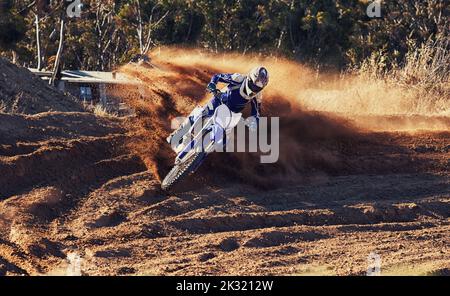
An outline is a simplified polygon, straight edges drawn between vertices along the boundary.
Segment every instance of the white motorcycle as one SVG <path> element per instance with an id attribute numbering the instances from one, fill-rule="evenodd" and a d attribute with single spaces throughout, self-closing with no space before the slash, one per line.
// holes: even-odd
<path id="1" fill-rule="evenodd" d="M 233 113 L 225 104 L 221 104 L 215 111 L 213 116 L 208 116 L 204 114 L 200 114 L 194 115 L 194 122 L 187 134 L 191 137 L 185 137 L 177 150 L 178 154 L 175 160 L 175 165 L 162 182 L 162 189 L 168 191 L 181 181 L 186 177 L 195 172 L 206 158 L 208 154 L 215 151 L 216 144 L 225 147 L 226 135 L 230 133 L 238 124 L 242 117 L 242 113 Z M 218 90 L 213 95 L 220 99 L 224 94 Z M 199 127 L 200 124 L 204 125 Z M 196 113 L 194 109 L 194 114 Z"/>

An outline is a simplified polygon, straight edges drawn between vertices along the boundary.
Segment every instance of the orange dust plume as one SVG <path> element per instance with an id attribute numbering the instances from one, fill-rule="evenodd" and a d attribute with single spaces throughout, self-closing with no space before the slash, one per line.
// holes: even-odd
<path id="1" fill-rule="evenodd" d="M 242 153 L 220 153 L 212 155 L 196 175 L 196 179 L 215 178 L 220 181 L 238 180 L 264 187 L 271 187 L 286 181 L 296 181 L 307 172 L 314 172 L 326 174 L 349 171 L 356 172 L 348 157 L 349 151 L 357 150 L 355 143 L 367 141 L 360 129 L 348 120 L 331 113 L 323 113 L 312 110 L 311 105 L 306 112 L 301 99 L 306 90 L 314 88 L 317 84 L 317 74 L 309 68 L 283 58 L 271 57 L 247 56 L 235 54 L 212 54 L 193 49 L 159 48 L 150 54 L 153 67 L 146 67 L 130 64 L 124 66 L 118 71 L 140 81 L 140 86 L 124 86 L 116 93 L 135 109 L 136 116 L 128 120 L 133 139 L 128 146 L 143 159 L 148 167 L 159 178 L 163 177 L 171 167 L 175 155 L 171 150 L 165 139 L 171 131 L 171 122 L 173 118 L 188 115 L 196 105 L 204 104 L 209 98 L 204 88 L 215 73 L 246 73 L 256 65 L 264 65 L 270 72 L 270 83 L 264 93 L 262 116 L 280 116 L 280 160 L 275 164 L 260 165 L 258 154 Z"/>

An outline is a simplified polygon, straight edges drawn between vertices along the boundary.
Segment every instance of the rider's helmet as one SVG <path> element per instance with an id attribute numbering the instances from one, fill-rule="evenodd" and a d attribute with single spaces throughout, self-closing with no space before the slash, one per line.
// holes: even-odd
<path id="1" fill-rule="evenodd" d="M 269 81 L 269 74 L 266 68 L 259 66 L 261 67 L 257 67 L 250 71 L 246 78 L 244 90 L 245 94 L 250 97 L 254 97 L 266 87 Z"/>

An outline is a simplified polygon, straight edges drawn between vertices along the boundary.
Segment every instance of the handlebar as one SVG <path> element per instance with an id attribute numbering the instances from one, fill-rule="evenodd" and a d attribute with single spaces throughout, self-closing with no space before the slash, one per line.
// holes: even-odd
<path id="1" fill-rule="evenodd" d="M 214 90 L 216 91 L 212 91 L 209 89 L 206 90 L 211 93 L 216 97 L 217 97 L 223 94 L 219 89 Z"/>

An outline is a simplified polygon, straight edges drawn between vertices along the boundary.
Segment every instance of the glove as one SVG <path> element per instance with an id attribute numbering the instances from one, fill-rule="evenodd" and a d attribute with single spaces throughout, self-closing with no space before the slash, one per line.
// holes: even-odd
<path id="1" fill-rule="evenodd" d="M 211 83 L 208 84 L 207 89 L 209 91 L 212 93 L 215 93 L 217 91 L 217 87 L 216 84 L 215 84 L 211 82 Z"/>
<path id="2" fill-rule="evenodd" d="M 245 123 L 249 129 L 251 133 L 257 132 L 258 128 L 258 121 L 256 117 L 254 116 L 250 116 L 252 117 L 247 118 L 245 122 Z"/>

